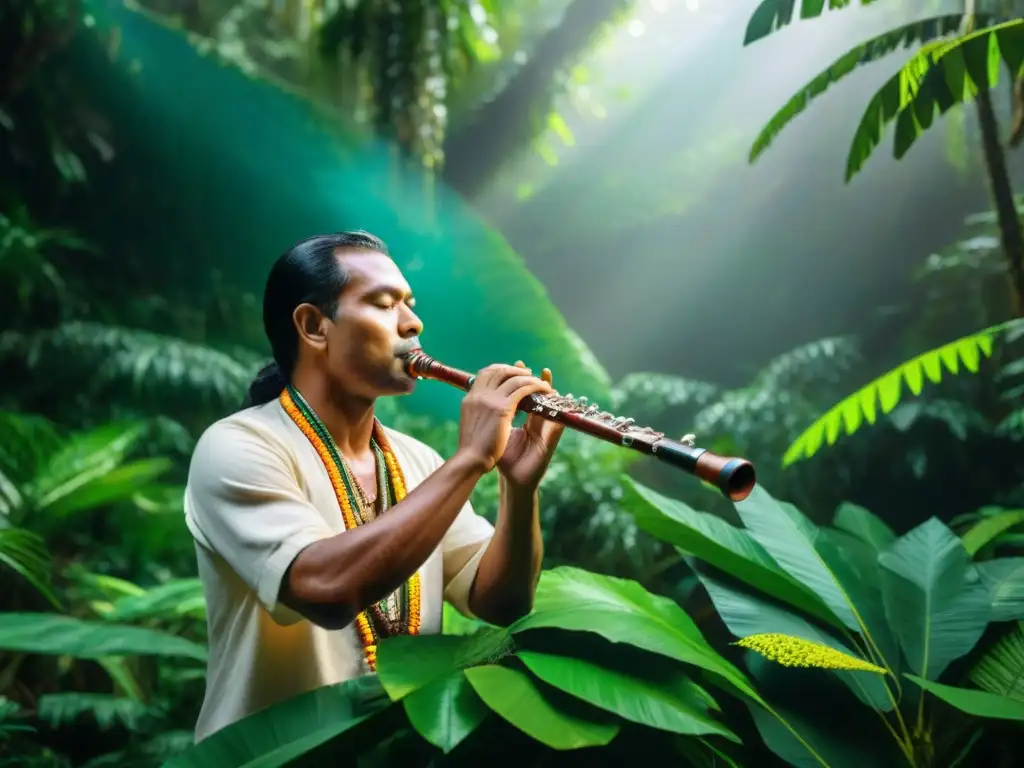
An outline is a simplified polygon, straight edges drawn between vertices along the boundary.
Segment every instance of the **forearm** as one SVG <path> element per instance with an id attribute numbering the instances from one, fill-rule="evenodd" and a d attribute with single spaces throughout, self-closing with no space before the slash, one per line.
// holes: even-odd
<path id="1" fill-rule="evenodd" d="M 484 471 L 479 462 L 457 453 L 386 513 L 373 521 L 310 546 L 297 557 L 289 572 L 285 601 L 320 624 L 344 625 L 358 612 L 390 594 L 417 571 L 441 542 L 445 534 L 468 499 Z"/>
<path id="2" fill-rule="evenodd" d="M 481 619 L 497 625 L 507 625 L 530 612 L 543 558 L 543 543 L 539 517 L 538 491 L 524 490 L 511 485 L 501 478 L 499 511 L 494 535 L 479 565 L 470 595 L 469 606 L 471 611 Z"/>

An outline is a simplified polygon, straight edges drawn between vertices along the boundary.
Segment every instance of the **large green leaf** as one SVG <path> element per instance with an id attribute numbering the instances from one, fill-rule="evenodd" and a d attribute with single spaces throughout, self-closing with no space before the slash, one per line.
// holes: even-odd
<path id="1" fill-rule="evenodd" d="M 104 614 L 104 618 L 113 621 L 137 621 L 145 619 L 176 617 L 194 610 L 195 603 L 204 601 L 203 585 L 197 577 L 172 580 L 135 595 L 125 595 L 114 602 L 110 611 Z"/>
<path id="2" fill-rule="evenodd" d="M 483 722 L 489 710 L 473 690 L 464 673 L 460 670 L 414 691 L 403 699 L 403 706 L 411 724 L 423 738 L 447 754 L 466 738 Z"/>
<path id="3" fill-rule="evenodd" d="M 835 528 L 842 530 L 872 546 L 876 552 L 885 551 L 896 539 L 896 535 L 886 523 L 869 511 L 859 506 L 845 501 L 837 510 L 833 523 Z"/>
<path id="4" fill-rule="evenodd" d="M 1007 697 L 985 691 L 960 688 L 927 680 L 909 674 L 905 676 L 927 691 L 963 712 L 979 717 L 1019 721 L 1024 722 L 1024 703 Z"/>
<path id="5" fill-rule="evenodd" d="M 144 432 L 144 425 L 136 422 L 108 424 L 90 431 L 73 434 L 61 447 L 38 471 L 32 483 L 32 496 L 37 508 L 46 508 L 118 468 L 126 459 L 129 453 L 137 444 Z"/>
<path id="6" fill-rule="evenodd" d="M 745 526 L 759 543 L 789 575 L 804 585 L 818 597 L 846 627 L 855 631 L 861 631 L 860 615 L 847 588 L 836 575 L 818 547 L 821 531 L 792 505 L 775 499 L 760 485 L 745 500 L 736 504 L 736 509 Z"/>
<path id="7" fill-rule="evenodd" d="M 520 651 L 517 656 L 533 674 L 546 683 L 627 720 L 654 728 L 686 735 L 720 735 L 738 743 L 739 739 L 726 726 L 709 716 L 707 694 L 681 672 L 670 675 L 667 679 L 657 681 L 607 668 L 584 660 L 571 657 L 530 651 Z"/>
<path id="8" fill-rule="evenodd" d="M 982 581 L 989 589 L 991 598 L 991 609 L 990 620 L 994 622 L 1003 622 L 1024 619 L 1024 558 L 1000 558 L 976 564 L 977 571 Z"/>
<path id="9" fill-rule="evenodd" d="M 894 142 L 894 157 L 901 158 L 932 123 L 936 113 L 942 114 L 956 104 L 969 102 L 982 89 L 989 89 L 997 84 L 1001 67 L 1004 62 L 1015 77 L 1024 62 L 1024 19 L 1014 20 L 987 27 L 951 40 L 938 40 L 923 46 L 875 95 L 869 103 L 855 133 L 848 157 L 846 175 L 847 181 L 861 170 L 869 157 L 880 142 L 882 129 L 893 120 L 897 121 Z"/>
<path id="10" fill-rule="evenodd" d="M 738 638 L 765 633 L 777 633 L 816 642 L 855 657 L 862 657 L 847 645 L 798 616 L 753 595 L 745 593 L 706 573 L 698 571 L 698 576 L 712 601 L 719 616 L 733 635 Z M 834 674 L 865 704 L 879 710 L 888 711 L 893 708 L 893 701 L 887 691 L 885 681 L 875 674 L 838 670 L 832 670 Z"/>
<path id="11" fill-rule="evenodd" d="M 387 700 L 374 676 L 365 676 L 336 685 L 326 686 L 292 698 L 248 716 L 225 727 L 165 763 L 163 768 L 275 768 L 292 764 L 302 756 L 333 741 L 366 720 L 387 705 Z"/>
<path id="12" fill-rule="evenodd" d="M 901 48 L 907 48 L 956 32 L 962 22 L 962 14 L 951 14 L 919 21 L 888 31 L 854 47 L 842 55 L 797 92 L 764 126 L 754 141 L 750 151 L 749 161 L 753 162 L 764 153 L 785 127 L 808 108 L 813 100 L 859 67 L 881 59 Z"/>
<path id="13" fill-rule="evenodd" d="M 613 642 L 621 642 L 701 668 L 719 676 L 740 691 L 758 701 L 759 697 L 742 672 L 717 653 L 705 640 L 694 622 L 674 601 L 651 594 L 634 581 L 604 576 L 569 567 L 560 567 L 543 573 L 535 598 L 533 612 L 511 626 L 510 631 L 515 633 L 533 629 L 548 628 L 593 632 Z"/>
<path id="14" fill-rule="evenodd" d="M 490 709 L 508 722 L 534 739 L 556 750 L 566 750 L 607 745 L 620 731 L 616 723 L 585 719 L 555 707 L 545 698 L 525 673 L 509 668 L 491 665 L 469 668 L 464 673 L 475 691 Z"/>
<path id="15" fill-rule="evenodd" d="M 995 337 L 1000 333 L 1021 327 L 1024 321 L 1012 320 L 980 331 L 923 353 L 880 376 L 834 406 L 812 424 L 794 440 L 783 456 L 783 467 L 811 457 L 825 444 L 833 446 L 843 430 L 848 435 L 854 434 L 865 420 L 873 425 L 878 410 L 888 414 L 900 401 L 902 384 L 906 384 L 912 394 L 917 395 L 922 391 L 925 378 L 937 384 L 942 380 L 944 366 L 952 374 L 958 373 L 961 365 L 967 370 L 975 374 L 979 369 L 980 358 L 991 356 Z"/>
<path id="16" fill-rule="evenodd" d="M 857 609 L 866 631 L 870 647 L 883 658 L 875 661 L 895 674 L 901 658 L 898 642 L 888 620 L 882 598 L 880 550 L 872 544 L 841 530 L 824 528 L 819 534 L 816 546 L 823 559 L 842 584 Z"/>
<path id="17" fill-rule="evenodd" d="M 499 628 L 488 627 L 472 635 L 432 635 L 412 636 L 402 635 L 385 640 L 378 646 L 377 673 L 382 685 L 392 700 L 399 700 L 419 689 L 450 676 L 457 671 L 473 665 L 495 662 L 510 652 L 512 644 L 507 631 Z"/>
<path id="18" fill-rule="evenodd" d="M 32 654 L 64 655 L 79 658 L 95 659 L 106 656 L 131 655 L 178 656 L 205 662 L 207 656 L 206 649 L 186 639 L 154 630 L 99 621 L 91 622 L 65 616 L 42 613 L 3 613 L 0 623 L 0 649 Z"/>
<path id="19" fill-rule="evenodd" d="M 50 502 L 45 509 L 46 513 L 57 517 L 69 515 L 128 500 L 165 474 L 173 467 L 173 462 L 165 458 L 153 458 L 134 461 L 121 465 Z"/>
<path id="20" fill-rule="evenodd" d="M 749 703 L 748 708 L 757 729 L 766 746 L 788 764 L 797 768 L 863 768 L 869 765 L 881 765 L 866 754 L 862 744 L 837 738 L 823 728 L 819 728 L 813 718 L 802 717 L 796 713 L 778 706 L 774 707 L 774 714 Z"/>
<path id="21" fill-rule="evenodd" d="M 975 555 L 984 547 L 995 540 L 1004 533 L 1017 525 L 1024 524 L 1024 510 L 1007 510 L 981 519 L 964 534 L 962 538 L 964 547 L 971 555 Z"/>
<path id="22" fill-rule="evenodd" d="M 841 624 L 822 601 L 802 584 L 785 572 L 747 531 L 734 527 L 719 517 L 694 510 L 682 502 L 664 496 L 625 476 L 623 480 L 623 505 L 635 518 L 639 527 L 654 536 L 683 550 L 759 590 L 837 626 Z"/>
<path id="23" fill-rule="evenodd" d="M 990 592 L 977 577 L 969 578 L 970 559 L 959 538 L 937 518 L 931 518 L 902 537 L 879 558 L 882 565 L 882 591 L 886 612 L 911 670 L 920 677 L 936 680 L 950 663 L 972 651 L 990 621 Z"/>

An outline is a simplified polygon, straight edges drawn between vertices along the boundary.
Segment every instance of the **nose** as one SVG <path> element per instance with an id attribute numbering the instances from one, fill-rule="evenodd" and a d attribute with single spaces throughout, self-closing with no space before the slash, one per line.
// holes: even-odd
<path id="1" fill-rule="evenodd" d="M 417 336 L 421 334 L 423 329 L 423 323 L 411 308 L 405 305 L 399 322 L 399 334 L 403 339 Z"/>

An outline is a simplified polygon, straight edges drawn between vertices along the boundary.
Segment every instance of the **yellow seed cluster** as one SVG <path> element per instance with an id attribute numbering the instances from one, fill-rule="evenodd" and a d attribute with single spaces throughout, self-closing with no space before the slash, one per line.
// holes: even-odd
<path id="1" fill-rule="evenodd" d="M 756 652 L 768 659 L 784 666 L 873 672 L 880 674 L 887 673 L 884 669 L 866 661 L 818 643 L 778 633 L 764 633 L 749 636 L 741 639 L 734 644 Z"/>
<path id="2" fill-rule="evenodd" d="M 346 531 L 354 529 L 358 524 L 340 472 L 328 448 L 296 405 L 286 388 L 279 398 L 283 408 L 313 446 L 326 468 L 339 505 Z M 395 493 L 395 502 L 401 501 L 407 494 L 403 473 L 378 422 L 375 426 L 375 437 L 382 450 Z M 365 658 L 371 671 L 376 672 L 377 652 L 376 640 L 368 617 L 365 611 L 357 615 L 355 621 L 357 632 L 363 645 Z M 418 634 L 421 624 L 420 608 L 421 604 L 420 573 L 416 572 L 409 580 L 408 626 L 405 631 L 412 636 Z"/>

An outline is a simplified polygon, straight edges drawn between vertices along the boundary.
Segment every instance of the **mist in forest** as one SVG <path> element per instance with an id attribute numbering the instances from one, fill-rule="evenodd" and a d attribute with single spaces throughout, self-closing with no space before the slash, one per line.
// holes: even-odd
<path id="1" fill-rule="evenodd" d="M 648 3 L 637 15 L 643 31 L 621 25 L 594 67 L 606 88 L 628 83 L 631 97 L 614 105 L 607 120 L 579 119 L 571 123 L 576 141 L 556 168 L 534 157 L 510 164 L 501 180 L 475 202 L 503 231 L 568 319 L 615 378 L 630 371 L 651 370 L 739 385 L 770 358 L 803 343 L 830 335 L 854 333 L 883 348 L 893 326 L 907 320 L 883 311 L 915 294 L 911 273 L 932 252 L 959 238 L 966 215 L 990 209 L 972 105 L 941 116 L 900 161 L 892 159 L 892 125 L 863 170 L 845 184 L 846 157 L 856 128 L 872 95 L 907 60 L 906 48 L 860 68 L 811 102 L 752 166 L 746 159 L 760 128 L 806 83 L 854 45 L 921 16 L 919 3 L 884 3 L 801 20 L 744 48 L 742 35 L 758 0 L 705 1 L 673 4 L 661 14 Z M 1004 77 L 994 99 L 1005 134 L 1011 97 Z M 512 197 L 518 179 L 543 178 L 535 195 L 519 203 Z M 1018 151 L 1007 156 L 1014 179 L 1024 182 L 1024 159 Z M 933 12 L 956 11 L 956 3 L 941 3 Z"/>

